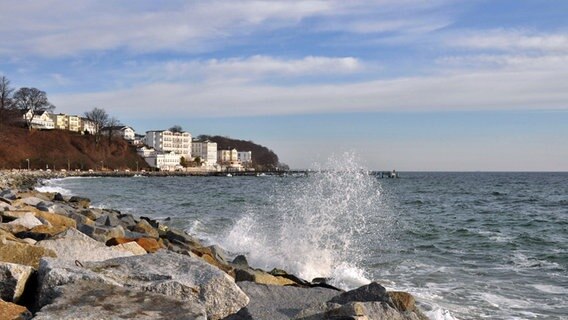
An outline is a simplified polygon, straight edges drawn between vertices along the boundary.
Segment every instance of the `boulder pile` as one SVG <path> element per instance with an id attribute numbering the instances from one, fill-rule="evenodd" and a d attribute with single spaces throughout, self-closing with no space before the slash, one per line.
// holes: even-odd
<path id="1" fill-rule="evenodd" d="M 41 193 L 31 189 L 38 179 L 50 177 L 0 172 L 0 319 L 227 319 L 231 320 L 260 319 L 397 319 L 417 320 L 427 319 L 416 306 L 412 295 L 404 292 L 389 292 L 377 282 L 348 292 L 337 289 L 321 280 L 310 282 L 278 269 L 267 271 L 250 267 L 244 255 L 229 259 L 228 255 L 221 247 L 204 245 L 200 240 L 184 232 L 147 217 L 137 217 L 114 210 L 91 208 L 89 198 L 69 197 L 56 193 Z"/>

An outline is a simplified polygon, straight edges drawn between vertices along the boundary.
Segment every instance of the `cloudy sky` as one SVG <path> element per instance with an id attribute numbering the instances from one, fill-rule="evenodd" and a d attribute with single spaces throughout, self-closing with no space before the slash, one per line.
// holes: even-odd
<path id="1" fill-rule="evenodd" d="M 196 1 L 118 1 L 0 0 L 0 74 L 6 75 L 15 87 L 32 86 L 45 91 L 58 112 L 80 114 L 99 106 L 139 132 L 179 125 L 193 134 L 218 134 L 254 141 L 272 148 L 290 167 L 305 168 L 343 151 L 354 151 L 366 167 L 374 169 L 429 170 L 568 170 L 568 1 L 489 0 L 263 1 L 220 0 Z"/>

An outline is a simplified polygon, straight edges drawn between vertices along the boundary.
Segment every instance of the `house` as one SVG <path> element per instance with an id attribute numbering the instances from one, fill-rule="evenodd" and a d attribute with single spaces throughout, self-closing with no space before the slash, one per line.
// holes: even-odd
<path id="1" fill-rule="evenodd" d="M 226 164 L 233 162 L 237 162 L 238 160 L 238 152 L 235 148 L 231 150 L 218 150 L 218 159 L 219 163 Z"/>
<path id="2" fill-rule="evenodd" d="M 144 146 L 142 147 L 137 149 L 137 154 L 145 158 L 150 156 L 156 153 L 155 149 L 151 148 L 148 148 Z"/>
<path id="3" fill-rule="evenodd" d="M 67 115 L 67 130 L 75 132 L 80 132 L 81 130 L 81 121 L 79 116 L 73 115 Z"/>
<path id="4" fill-rule="evenodd" d="M 217 143 L 208 141 L 203 141 L 193 140 L 192 143 L 192 148 L 191 152 L 192 152 L 191 156 L 194 158 L 198 157 L 202 160 L 202 165 L 207 166 L 214 166 L 217 162 Z"/>
<path id="5" fill-rule="evenodd" d="M 157 153 L 155 152 L 144 158 L 145 160 L 151 167 L 156 168 L 162 171 L 173 171 L 181 168 L 180 161 L 182 156 L 173 152 L 163 153 Z"/>
<path id="6" fill-rule="evenodd" d="M 101 129 L 101 133 L 108 136 L 110 134 L 114 135 L 112 136 L 120 137 L 128 141 L 133 142 L 135 139 L 135 133 L 134 129 L 128 126 L 111 126 L 109 127 L 105 127 Z"/>
<path id="7" fill-rule="evenodd" d="M 96 134 L 97 130 L 97 127 L 95 122 L 86 118 L 80 118 L 80 132 L 82 132 L 84 134 L 89 134 L 93 135 Z"/>
<path id="8" fill-rule="evenodd" d="M 55 127 L 55 129 L 64 130 L 68 130 L 68 117 L 64 114 L 51 114 L 51 117 L 54 123 Z"/>
<path id="9" fill-rule="evenodd" d="M 46 111 L 33 111 L 29 110 L 23 114 L 23 119 L 27 122 L 31 122 L 30 124 L 32 128 L 44 130 L 50 130 L 55 128 L 55 125 L 50 113 Z"/>
<path id="10" fill-rule="evenodd" d="M 167 152 L 173 152 L 186 158 L 187 159 L 191 158 L 191 147 L 192 149 L 191 134 L 184 131 L 180 132 L 173 132 L 169 130 L 160 130 L 156 131 L 146 131 L 145 144 L 148 146 L 154 148 L 158 152 L 166 153 Z"/>
<path id="11" fill-rule="evenodd" d="M 237 155 L 239 161 L 243 164 L 249 165 L 252 164 L 252 152 L 250 151 L 239 151 Z"/>

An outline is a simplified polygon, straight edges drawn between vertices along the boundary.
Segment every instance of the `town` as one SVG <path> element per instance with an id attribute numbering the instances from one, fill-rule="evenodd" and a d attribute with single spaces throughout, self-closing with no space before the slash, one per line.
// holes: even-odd
<path id="1" fill-rule="evenodd" d="M 177 125 L 165 130 L 156 130 L 146 131 L 145 135 L 137 134 L 133 128 L 127 125 L 115 125 L 119 121 L 106 121 L 107 126 L 102 126 L 98 121 L 96 114 L 101 114 L 104 110 L 95 108 L 92 112 L 87 112 L 85 117 L 63 114 L 55 114 L 46 110 L 40 111 L 35 111 L 28 110 L 23 113 L 22 120 L 28 124 L 29 128 L 37 130 L 66 130 L 83 134 L 104 136 L 119 137 L 137 147 L 137 152 L 147 163 L 151 167 L 161 171 L 216 172 L 229 172 L 254 171 L 252 165 L 252 152 L 238 150 L 234 148 L 223 150 L 217 150 L 217 143 L 206 140 L 192 139 L 192 135 Z"/>

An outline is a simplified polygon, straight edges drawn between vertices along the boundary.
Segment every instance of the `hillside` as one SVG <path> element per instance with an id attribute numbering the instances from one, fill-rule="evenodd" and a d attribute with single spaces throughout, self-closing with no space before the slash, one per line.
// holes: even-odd
<path id="1" fill-rule="evenodd" d="M 217 149 L 230 149 L 234 148 L 240 151 L 251 151 L 253 164 L 257 169 L 266 170 L 273 170 L 277 168 L 287 167 L 286 165 L 280 164 L 278 156 L 271 150 L 266 147 L 257 144 L 251 141 L 249 141 L 234 139 L 228 137 L 218 136 L 200 135 L 197 139 L 204 140 L 209 140 L 217 143 Z"/>
<path id="2" fill-rule="evenodd" d="M 135 170 L 138 162 L 138 169 L 147 168 L 145 161 L 136 154 L 136 149 L 125 141 L 121 139 L 113 140 L 111 144 L 105 138 L 96 147 L 94 137 L 77 133 L 57 130 L 45 131 L 29 131 L 25 128 L 5 126 L 0 129 L 0 169 L 27 168 L 27 159 L 29 159 L 31 169 L 69 169 L 73 170 L 78 169 L 86 170 L 91 169 L 100 170 L 102 164 L 107 170 L 120 169 L 128 169 Z"/>

